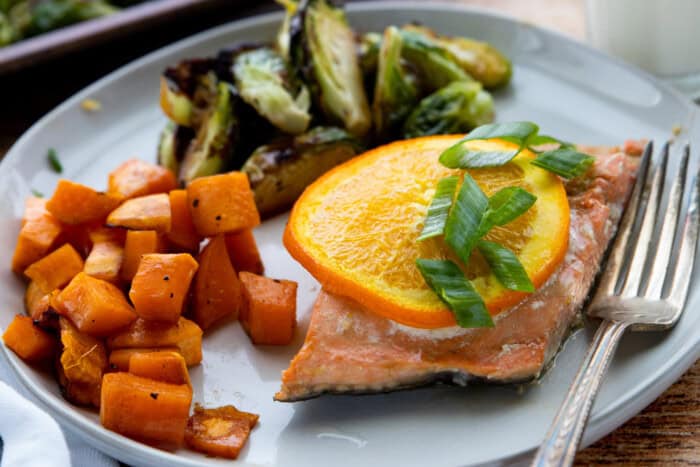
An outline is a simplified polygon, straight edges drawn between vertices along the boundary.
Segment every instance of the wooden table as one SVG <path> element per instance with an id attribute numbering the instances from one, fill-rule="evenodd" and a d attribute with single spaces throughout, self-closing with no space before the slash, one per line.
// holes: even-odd
<path id="1" fill-rule="evenodd" d="M 221 12 L 208 12 L 171 23 L 167 26 L 115 42 L 77 53 L 65 58 L 45 63 L 12 75 L 0 76 L 0 95 L 2 99 L 0 114 L 0 156 L 4 154 L 12 144 L 32 123 L 73 93 L 107 73 L 151 50 L 214 25 L 271 8 L 263 5 L 249 9 Z M 626 466 L 649 465 L 700 465 L 700 362 L 697 362 L 683 377 L 640 414 L 608 436 L 580 453 L 577 465 L 622 465 Z M 583 40 L 585 33 L 583 0 L 451 0 L 456 3 L 473 5 L 496 10 L 545 27 L 551 27 Z"/>

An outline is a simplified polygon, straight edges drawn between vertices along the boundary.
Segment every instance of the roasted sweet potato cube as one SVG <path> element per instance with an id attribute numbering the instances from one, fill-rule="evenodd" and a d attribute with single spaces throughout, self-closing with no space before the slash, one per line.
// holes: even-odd
<path id="1" fill-rule="evenodd" d="M 195 321 L 204 330 L 223 318 L 231 316 L 237 317 L 240 308 L 241 300 L 240 282 L 228 256 L 223 236 L 220 235 L 211 239 L 202 251 L 199 258 L 199 266 L 194 285 L 194 305 L 193 316 Z"/>
<path id="2" fill-rule="evenodd" d="M 239 275 L 241 283 L 243 300 L 239 319 L 255 344 L 280 345 L 285 345 L 291 342 L 296 324 L 296 298 L 297 282 L 273 279 L 242 271 Z"/>
<path id="3" fill-rule="evenodd" d="M 130 357 L 128 373 L 172 384 L 184 384 L 191 385 L 186 363 L 184 359 L 180 353 L 176 351 L 165 351 L 135 353 Z"/>
<path id="4" fill-rule="evenodd" d="M 114 334 L 132 323 L 137 317 L 121 290 L 113 284 L 90 276 L 82 272 L 75 276 L 66 288 L 62 290 L 56 299 L 56 305 L 58 313 L 69 318 L 80 331 L 93 336 L 102 337 Z"/>
<path id="5" fill-rule="evenodd" d="M 160 348 L 156 347 L 149 347 L 145 348 L 129 348 L 112 350 L 109 354 L 109 371 L 116 371 L 129 372 L 129 363 L 131 356 L 140 353 L 146 353 L 162 351 L 171 351 L 179 353 L 178 347 L 164 347 Z"/>
<path id="6" fill-rule="evenodd" d="M 130 199 L 126 201 L 107 216 L 106 224 L 113 227 L 122 227 L 134 230 L 154 230 L 160 232 L 168 232 L 171 228 L 171 213 L 169 197 L 167 194 L 154 194 Z"/>
<path id="7" fill-rule="evenodd" d="M 133 279 L 129 296 L 139 317 L 146 320 L 176 323 L 180 317 L 190 284 L 199 266 L 191 255 L 184 253 L 181 254 L 148 254 L 142 256 L 137 272 Z"/>
<path id="8" fill-rule="evenodd" d="M 131 281 L 136 273 L 142 256 L 146 254 L 165 252 L 165 245 L 157 231 L 149 230 L 138 231 L 134 230 L 129 230 L 126 235 L 126 240 L 124 248 L 124 257 L 120 274 L 122 279 L 126 281 Z"/>
<path id="9" fill-rule="evenodd" d="M 264 268 L 252 229 L 246 229 L 239 232 L 225 235 L 225 239 L 226 245 L 230 259 L 237 272 L 245 271 L 260 275 L 264 274 Z"/>
<path id="10" fill-rule="evenodd" d="M 32 203 L 29 212 L 25 212 L 12 259 L 12 271 L 18 274 L 22 274 L 27 267 L 44 257 L 57 244 L 62 232 L 62 224 L 52 214 L 47 211 L 39 212 L 39 203 Z"/>
<path id="11" fill-rule="evenodd" d="M 55 355 L 57 340 L 50 334 L 34 325 L 33 320 L 29 317 L 20 315 L 16 315 L 3 334 L 3 340 L 6 346 L 16 353 L 19 357 L 28 362 L 33 363 L 50 360 Z"/>
<path id="12" fill-rule="evenodd" d="M 100 228 L 90 233 L 90 238 L 92 243 L 92 247 L 88 256 L 85 262 L 84 272 L 93 277 L 110 282 L 116 285 L 120 285 L 120 272 L 124 257 L 124 244 L 125 232 L 121 229 Z"/>
<path id="13" fill-rule="evenodd" d="M 203 177 L 194 180 L 187 186 L 188 201 L 193 222 L 197 231 L 201 236 L 212 237 L 221 234 L 231 233 L 252 228 L 260 224 L 260 217 L 254 201 L 253 193 L 250 187 L 247 175 L 241 172 L 231 172 L 225 174 Z"/>
<path id="14" fill-rule="evenodd" d="M 189 418 L 185 435 L 185 439 L 187 446 L 194 450 L 213 456 L 236 459 L 247 440 L 252 429 L 257 423 L 259 416 L 255 414 L 240 411 L 230 405 L 212 409 L 205 409 L 196 403 L 193 415 Z"/>
<path id="15" fill-rule="evenodd" d="M 59 383 L 67 400 L 79 405 L 90 405 L 99 408 L 100 402 L 100 389 L 103 375 L 107 367 L 107 357 L 104 343 L 100 340 L 81 332 L 66 318 L 60 316 L 59 320 L 60 328 L 60 338 L 62 346 L 61 356 L 56 365 Z"/>
<path id="16" fill-rule="evenodd" d="M 55 289 L 64 287 L 69 281 L 83 269 L 83 260 L 76 250 L 69 244 L 65 244 L 31 265 L 25 270 L 24 274 L 40 288 L 43 292 L 48 293 Z"/>
<path id="17" fill-rule="evenodd" d="M 127 328 L 107 339 L 107 345 L 111 349 L 166 347 L 176 347 L 185 360 L 188 366 L 196 365 L 202 361 L 202 330 L 196 323 L 181 317 L 176 324 L 167 324 L 156 322 L 150 322 L 139 318 Z"/>
<path id="18" fill-rule="evenodd" d="M 29 196 L 25 201 L 25 207 L 21 222 L 21 226 L 24 226 L 28 221 L 35 220 L 41 217 L 47 213 L 46 207 L 47 199 L 34 196 Z"/>
<path id="19" fill-rule="evenodd" d="M 195 229 L 188 204 L 187 195 L 187 191 L 183 189 L 173 190 L 169 193 L 172 221 L 171 230 L 167 233 L 167 237 L 170 242 L 177 247 L 188 251 L 197 252 L 202 239 Z"/>
<path id="20" fill-rule="evenodd" d="M 32 281 L 28 285 L 25 291 L 24 302 L 26 313 L 33 319 L 35 319 L 49 309 L 50 301 L 50 293 L 46 293 L 39 285 Z"/>
<path id="21" fill-rule="evenodd" d="M 126 373 L 105 373 L 102 384 L 100 415 L 101 423 L 106 428 L 132 438 L 165 447 L 176 448 L 182 445 L 192 397 L 192 389 L 186 385 L 175 385 Z"/>
<path id="22" fill-rule="evenodd" d="M 84 185 L 63 179 L 58 182 L 57 187 L 53 195 L 46 205 L 47 210 L 61 222 L 71 225 L 100 222 L 121 203 L 121 198 L 112 194 L 97 191 Z"/>
<path id="23" fill-rule="evenodd" d="M 153 194 L 162 193 L 166 193 L 176 188 L 177 183 L 174 174 L 166 168 L 158 165 L 135 159 L 131 159 L 123 163 L 109 175 L 108 191 L 126 199 Z"/>

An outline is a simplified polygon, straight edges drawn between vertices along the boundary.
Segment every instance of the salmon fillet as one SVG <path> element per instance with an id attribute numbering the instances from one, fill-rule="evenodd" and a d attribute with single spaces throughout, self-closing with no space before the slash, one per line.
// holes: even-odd
<path id="1" fill-rule="evenodd" d="M 557 352 L 572 326 L 579 321 L 581 309 L 597 274 L 607 246 L 615 232 L 634 180 L 640 144 L 625 143 L 624 150 L 608 147 L 580 147 L 582 151 L 596 156 L 594 167 L 589 176 L 566 184 L 571 213 L 569 247 L 564 261 L 544 285 L 518 305 L 495 316 L 495 327 L 474 329 L 455 328 L 421 329 L 404 326 L 372 312 L 352 300 L 322 290 L 315 303 L 305 343 L 282 376 L 282 386 L 274 399 L 291 402 L 327 394 L 387 392 L 440 382 L 464 385 L 473 378 L 496 383 L 525 382 L 539 376 Z"/>

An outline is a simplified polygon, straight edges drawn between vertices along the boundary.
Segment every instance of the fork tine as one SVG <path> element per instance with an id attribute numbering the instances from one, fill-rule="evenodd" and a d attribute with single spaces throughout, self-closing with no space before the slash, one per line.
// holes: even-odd
<path id="1" fill-rule="evenodd" d="M 614 295 L 616 290 L 616 285 L 619 279 L 624 262 L 629 248 L 631 232 L 637 217 L 637 211 L 641 196 L 642 190 L 646 183 L 646 180 L 649 174 L 649 167 L 653 152 L 653 142 L 650 141 L 645 148 L 638 169 L 637 178 L 622 218 L 602 276 L 596 289 L 596 297 L 605 297 Z"/>
<path id="2" fill-rule="evenodd" d="M 689 204 L 684 223 L 681 239 L 677 263 L 674 271 L 673 278 L 667 299 L 674 305 L 678 307 L 683 307 L 688 294 L 690 281 L 693 270 L 697 245 L 700 216 L 698 211 L 700 206 L 700 171 L 696 176 L 690 196 Z"/>
<path id="3" fill-rule="evenodd" d="M 637 216 L 642 215 L 640 224 L 632 233 L 633 241 L 628 243 L 625 257 L 631 258 L 628 270 L 620 293 L 621 297 L 636 297 L 640 287 L 644 269 L 648 254 L 663 189 L 668 158 L 669 144 L 665 143 L 660 154 L 660 160 L 653 167 L 651 178 L 647 179 L 637 211 Z"/>
<path id="4" fill-rule="evenodd" d="M 684 189 L 688 172 L 689 148 L 686 144 L 677 175 L 674 179 L 669 196 L 667 208 L 661 226 L 659 234 L 652 243 L 650 251 L 654 259 L 648 274 L 648 279 L 643 296 L 648 299 L 660 299 L 666 278 L 669 274 L 668 266 L 671 259 L 673 242 L 678 228 L 678 221 L 680 214 Z"/>

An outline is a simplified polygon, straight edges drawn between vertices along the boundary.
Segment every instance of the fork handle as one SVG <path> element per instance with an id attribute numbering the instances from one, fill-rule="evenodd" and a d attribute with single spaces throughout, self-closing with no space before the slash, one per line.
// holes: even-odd
<path id="1" fill-rule="evenodd" d="M 592 343 L 582 365 L 573 381 L 568 393 L 532 463 L 532 467 L 560 467 L 572 465 L 592 406 L 605 373 L 619 341 L 628 325 L 618 322 L 603 320 L 597 330 Z"/>

